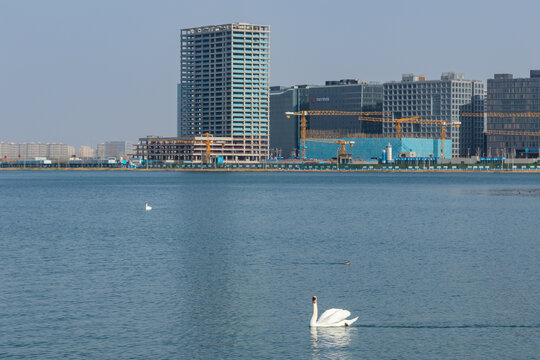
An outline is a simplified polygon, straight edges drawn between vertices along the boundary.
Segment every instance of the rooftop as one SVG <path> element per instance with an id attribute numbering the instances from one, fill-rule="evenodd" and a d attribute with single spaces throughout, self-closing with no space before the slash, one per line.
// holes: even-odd
<path id="1" fill-rule="evenodd" d="M 238 23 L 225 24 L 219 25 L 211 25 L 199 27 L 182 29 L 180 33 L 184 34 L 210 33 L 217 32 L 233 30 L 241 30 L 263 32 L 270 32 L 270 26 L 266 25 L 258 25 L 238 22 Z"/>

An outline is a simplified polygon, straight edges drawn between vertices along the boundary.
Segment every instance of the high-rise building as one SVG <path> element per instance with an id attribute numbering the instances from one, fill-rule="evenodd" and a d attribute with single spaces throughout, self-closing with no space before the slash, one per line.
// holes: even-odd
<path id="1" fill-rule="evenodd" d="M 530 70 L 530 78 L 513 78 L 513 74 L 495 74 L 493 79 L 488 79 L 487 86 L 487 130 L 502 130 L 512 132 L 540 132 L 540 121 L 538 116 L 527 116 L 526 113 L 540 113 L 540 70 Z M 539 157 L 540 137 L 528 135 L 487 134 L 487 150 L 489 156 L 524 157 Z M 509 113 L 509 117 L 501 116 L 501 113 Z M 519 112 L 526 116 L 518 116 Z M 490 114 L 497 114 L 497 116 L 490 116 Z"/>
<path id="2" fill-rule="evenodd" d="M 297 151 L 299 142 L 298 119 L 286 117 L 285 112 L 291 111 L 324 110 L 378 112 L 382 111 L 383 91 L 383 84 L 371 83 L 359 80 L 347 79 L 336 81 L 326 81 L 325 85 L 299 85 L 288 88 L 280 87 L 272 87 L 270 94 L 270 115 L 272 132 L 270 138 L 270 144 L 272 152 L 286 157 Z M 379 122 L 359 121 L 357 116 L 321 116 L 309 115 L 307 121 L 308 137 L 349 137 L 358 134 L 381 134 L 383 125 Z"/>
<path id="3" fill-rule="evenodd" d="M 228 139 L 222 140 L 234 144 L 234 154 L 223 154 L 224 160 L 251 161 L 259 161 L 268 157 L 269 139 L 269 26 L 243 23 L 233 23 L 224 25 L 206 26 L 181 30 L 181 44 L 180 83 L 178 87 L 178 136 L 182 138 L 209 136 Z"/>
<path id="4" fill-rule="evenodd" d="M 457 122 L 461 120 L 460 114 L 464 112 L 470 112 L 472 107 L 480 109 L 483 105 L 474 101 L 481 101 L 484 91 L 484 86 L 481 81 L 471 80 L 466 80 L 463 73 L 443 73 L 440 80 L 427 80 L 423 75 L 404 74 L 401 81 L 384 83 L 384 90 L 383 111 L 391 113 L 394 118 L 401 118 L 419 116 L 424 119 L 433 120 L 443 120 L 449 122 Z M 440 125 L 434 125 L 403 123 L 402 130 L 404 136 L 412 136 L 436 138 L 440 135 Z M 452 141 L 452 156 L 460 156 L 460 130 L 453 126 L 448 129 L 449 137 Z M 390 122 L 385 122 L 383 126 L 383 133 L 394 133 L 394 125 Z"/>

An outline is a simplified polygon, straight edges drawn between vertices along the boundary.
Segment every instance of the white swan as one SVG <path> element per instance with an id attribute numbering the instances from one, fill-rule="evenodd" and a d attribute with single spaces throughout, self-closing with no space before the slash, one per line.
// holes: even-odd
<path id="1" fill-rule="evenodd" d="M 318 319 L 317 297 L 313 295 L 312 303 L 313 301 L 313 314 L 310 323 L 310 327 L 331 327 L 348 326 L 354 323 L 358 318 L 358 317 L 349 320 L 347 319 L 351 314 L 349 311 L 341 309 L 332 309 L 326 310 Z"/>
<path id="2" fill-rule="evenodd" d="M 148 205 L 148 202 L 145 202 L 145 210 L 147 211 L 152 210 L 152 207 Z"/>

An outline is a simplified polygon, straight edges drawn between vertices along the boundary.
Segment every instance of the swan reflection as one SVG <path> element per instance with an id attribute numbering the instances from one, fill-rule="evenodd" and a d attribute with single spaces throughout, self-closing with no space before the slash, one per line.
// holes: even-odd
<path id="1" fill-rule="evenodd" d="M 351 338 L 356 333 L 357 329 L 353 327 L 310 327 L 311 334 L 312 350 L 313 359 L 318 359 L 320 354 L 324 358 L 335 358 L 335 356 L 339 357 L 346 354 L 347 348 L 350 344 Z"/>

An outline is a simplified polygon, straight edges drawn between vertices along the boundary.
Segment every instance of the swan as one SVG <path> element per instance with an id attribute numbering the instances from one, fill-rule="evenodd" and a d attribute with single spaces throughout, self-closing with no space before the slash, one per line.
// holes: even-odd
<path id="1" fill-rule="evenodd" d="M 152 207 L 148 205 L 148 202 L 145 202 L 145 210 L 148 211 L 152 210 Z"/>
<path id="2" fill-rule="evenodd" d="M 313 296 L 312 300 L 313 304 L 313 314 L 310 323 L 310 327 L 330 327 L 349 326 L 355 322 L 359 318 L 347 319 L 351 314 L 349 311 L 341 309 L 332 309 L 326 310 L 318 319 L 317 297 Z"/>

